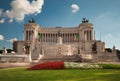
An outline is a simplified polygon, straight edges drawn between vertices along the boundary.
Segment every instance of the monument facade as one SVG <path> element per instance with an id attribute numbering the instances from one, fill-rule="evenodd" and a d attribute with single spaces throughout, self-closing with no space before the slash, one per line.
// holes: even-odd
<path id="1" fill-rule="evenodd" d="M 45 59 L 49 59 L 52 61 L 53 59 L 57 60 L 58 59 L 62 59 L 66 61 L 68 61 L 64 59 L 70 58 L 74 60 L 75 62 L 75 59 L 78 59 L 78 58 L 72 58 L 73 57 L 79 57 L 79 59 L 79 61 L 88 61 L 92 62 L 107 61 L 118 61 L 115 51 L 110 54 L 110 57 L 105 50 L 105 43 L 100 40 L 96 40 L 95 37 L 95 35 L 93 29 L 94 28 L 92 23 L 90 23 L 88 22 L 90 21 L 85 18 L 83 18 L 82 23 L 75 27 L 66 27 L 68 28 L 64 27 L 43 27 L 38 25 L 33 19 L 28 22 L 28 23 L 24 25 L 24 32 L 23 41 L 15 41 L 13 44 L 13 50 L 18 53 L 20 54 L 24 54 L 25 53 L 25 47 L 26 43 L 29 47 L 29 50 L 30 51 L 26 51 L 27 53 L 31 53 L 31 59 L 34 60 L 38 59 L 39 55 L 43 55 L 44 60 Z M 104 54 L 107 57 L 105 58 L 104 59 Z M 26 50 L 28 50 L 28 48 L 26 48 Z M 42 57 L 41 60 L 42 62 Z"/>

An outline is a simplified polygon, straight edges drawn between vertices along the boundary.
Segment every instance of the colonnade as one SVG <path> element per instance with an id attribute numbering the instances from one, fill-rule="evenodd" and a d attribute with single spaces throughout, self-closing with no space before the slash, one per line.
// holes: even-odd
<path id="1" fill-rule="evenodd" d="M 91 34 L 93 34 L 91 30 L 85 30 L 84 32 L 84 36 L 85 40 L 90 41 L 91 41 L 93 37 L 92 38 L 93 35 Z"/>
<path id="2" fill-rule="evenodd" d="M 59 33 L 38 33 L 43 37 L 39 38 L 38 36 L 39 40 L 38 38 L 39 42 L 43 42 L 56 43 L 57 42 L 58 34 Z M 76 34 L 77 33 L 61 33 L 61 38 L 62 36 L 63 43 L 75 42 L 79 42 L 80 38 L 79 39 L 80 36 L 78 32 L 78 36 L 79 36 L 77 39 Z M 25 40 L 28 41 L 26 40 L 31 41 L 35 40 L 34 34 L 33 30 L 26 30 L 25 33 Z M 85 30 L 84 33 L 84 39 L 88 41 L 91 41 L 93 37 L 91 36 L 93 36 L 92 33 L 93 35 L 92 30 Z"/>
<path id="3" fill-rule="evenodd" d="M 25 33 L 25 40 L 32 41 L 34 39 L 33 30 L 26 30 Z"/>
<path id="4" fill-rule="evenodd" d="M 56 43 L 57 42 L 58 34 L 56 33 L 38 33 L 43 36 L 38 40 L 41 42 L 50 42 L 53 43 L 51 42 Z M 75 37 L 77 36 L 75 34 L 77 33 L 61 33 L 61 38 L 62 36 L 63 43 L 76 42 L 80 41 L 78 40 L 80 39 Z"/>

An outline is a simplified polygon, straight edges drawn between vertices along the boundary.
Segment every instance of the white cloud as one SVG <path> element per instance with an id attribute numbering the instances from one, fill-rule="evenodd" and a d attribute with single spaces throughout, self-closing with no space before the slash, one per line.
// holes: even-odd
<path id="1" fill-rule="evenodd" d="M 1 19 L 0 21 L 0 25 L 1 24 L 5 22 L 5 19 Z"/>
<path id="2" fill-rule="evenodd" d="M 79 11 L 79 6 L 76 4 L 72 4 L 71 6 L 73 14 L 74 13 L 75 13 Z"/>
<path id="3" fill-rule="evenodd" d="M 4 36 L 2 35 L 0 35 L 0 40 L 4 40 Z"/>
<path id="4" fill-rule="evenodd" d="M 4 15 L 8 18 L 10 18 L 9 22 L 12 22 L 13 20 L 14 19 L 19 22 L 19 21 L 23 21 L 26 15 L 34 14 L 38 14 L 41 13 L 42 7 L 44 3 L 44 0 L 34 0 L 31 2 L 28 0 L 21 0 L 23 1 L 19 0 L 13 0 L 11 3 L 11 5 L 12 9 L 10 10 L 6 10 L 4 13 Z"/>
<path id="5" fill-rule="evenodd" d="M 8 41 L 12 43 L 15 41 L 17 41 L 17 38 L 13 38 L 9 40 Z"/>

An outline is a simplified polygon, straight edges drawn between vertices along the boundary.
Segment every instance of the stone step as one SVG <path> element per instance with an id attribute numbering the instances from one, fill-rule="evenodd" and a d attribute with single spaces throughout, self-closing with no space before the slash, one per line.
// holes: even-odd
<path id="1" fill-rule="evenodd" d="M 75 56 L 53 56 L 51 57 L 45 56 L 41 59 L 40 60 L 39 62 L 55 62 L 59 61 L 70 62 L 76 62 L 74 61 L 78 62 L 79 61 L 80 63 L 81 59 L 82 58 Z"/>

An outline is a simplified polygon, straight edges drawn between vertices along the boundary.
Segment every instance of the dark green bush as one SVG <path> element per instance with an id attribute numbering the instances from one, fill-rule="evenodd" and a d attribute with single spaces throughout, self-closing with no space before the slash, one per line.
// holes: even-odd
<path id="1" fill-rule="evenodd" d="M 110 53 L 112 52 L 112 49 L 110 48 L 105 48 L 105 52 L 106 51 Z"/>
<path id="2" fill-rule="evenodd" d="M 120 64 L 100 64 L 98 65 L 102 66 L 103 69 L 120 69 Z"/>

